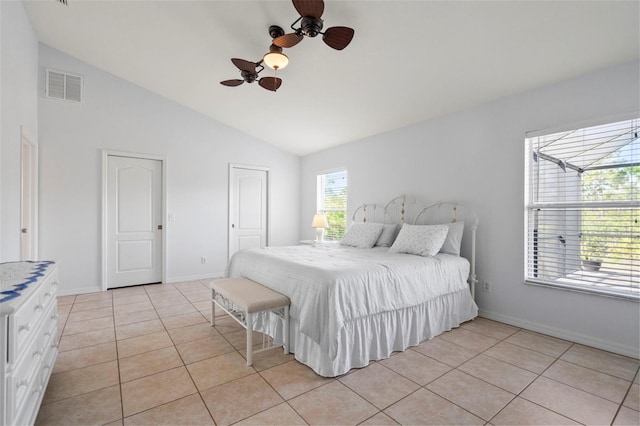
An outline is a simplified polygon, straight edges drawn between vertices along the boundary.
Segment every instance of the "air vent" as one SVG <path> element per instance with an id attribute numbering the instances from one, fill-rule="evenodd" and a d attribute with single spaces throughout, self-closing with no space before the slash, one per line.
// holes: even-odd
<path id="1" fill-rule="evenodd" d="M 48 98 L 81 102 L 83 93 L 83 77 L 80 76 L 47 69 L 46 91 L 46 95 Z"/>

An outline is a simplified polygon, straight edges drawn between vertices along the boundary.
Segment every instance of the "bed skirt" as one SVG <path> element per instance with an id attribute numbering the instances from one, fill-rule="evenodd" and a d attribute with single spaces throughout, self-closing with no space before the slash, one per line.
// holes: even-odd
<path id="1" fill-rule="evenodd" d="M 290 351 L 294 353 L 296 360 L 310 367 L 318 374 L 325 377 L 333 377 L 347 373 L 350 369 L 367 366 L 370 361 L 388 358 L 393 352 L 402 351 L 419 344 L 476 317 L 478 313 L 478 308 L 467 288 L 457 292 L 446 294 L 419 305 L 394 311 L 388 311 L 347 321 L 336 337 L 338 350 L 335 360 L 330 358 L 328 348 L 323 348 L 315 341 L 298 331 L 298 321 L 294 318 L 290 318 Z M 276 344 L 282 344 L 282 331 L 281 319 L 275 315 L 267 313 L 257 317 L 253 329 L 270 335 Z"/>

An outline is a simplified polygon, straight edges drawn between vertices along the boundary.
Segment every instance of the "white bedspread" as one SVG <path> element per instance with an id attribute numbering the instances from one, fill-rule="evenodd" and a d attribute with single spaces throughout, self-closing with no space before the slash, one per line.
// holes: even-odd
<path id="1" fill-rule="evenodd" d="M 288 296 L 291 300 L 290 316 L 297 321 L 299 331 L 329 351 L 329 358 L 334 359 L 337 353 L 337 337 L 341 328 L 350 321 L 376 314 L 420 305 L 436 297 L 468 289 L 469 263 L 465 258 L 444 254 L 428 257 L 388 252 L 388 248 L 361 249 L 338 246 L 304 246 L 298 246 L 243 250 L 235 254 L 230 261 L 225 276 L 230 277 L 244 276 Z"/>

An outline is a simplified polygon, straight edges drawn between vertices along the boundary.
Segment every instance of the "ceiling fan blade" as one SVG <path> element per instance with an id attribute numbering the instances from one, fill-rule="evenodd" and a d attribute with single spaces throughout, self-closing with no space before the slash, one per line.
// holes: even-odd
<path id="1" fill-rule="evenodd" d="M 232 58 L 231 60 L 234 65 L 239 69 L 243 71 L 247 71 L 253 73 L 256 71 L 256 63 L 237 58 Z"/>
<path id="2" fill-rule="evenodd" d="M 341 50 L 348 46 L 352 39 L 355 31 L 351 28 L 338 26 L 339 27 L 332 27 L 326 30 L 323 36 L 323 41 L 329 46 L 337 50 Z"/>
<path id="3" fill-rule="evenodd" d="M 275 77 L 264 77 L 259 80 L 259 85 L 264 88 L 271 91 L 275 91 L 281 86 L 282 82 L 283 81 L 279 78 Z"/>
<path id="4" fill-rule="evenodd" d="M 243 81 L 245 80 L 235 79 L 231 79 L 233 80 L 229 80 L 221 81 L 220 84 L 232 87 L 240 85 L 245 82 Z"/>
<path id="5" fill-rule="evenodd" d="M 304 37 L 295 33 L 290 33 L 276 38 L 273 40 L 273 44 L 279 47 L 285 48 L 289 48 L 294 46 L 298 44 Z"/>
<path id="6" fill-rule="evenodd" d="M 302 17 L 312 17 L 320 20 L 324 10 L 324 0 L 293 0 L 294 6 L 298 12 Z"/>

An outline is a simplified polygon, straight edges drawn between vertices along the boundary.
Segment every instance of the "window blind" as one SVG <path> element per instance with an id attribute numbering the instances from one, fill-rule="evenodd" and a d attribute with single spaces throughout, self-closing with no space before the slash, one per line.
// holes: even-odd
<path id="1" fill-rule="evenodd" d="M 318 211 L 326 214 L 329 226 L 325 231 L 324 235 L 326 240 L 333 241 L 340 240 L 345 235 L 347 220 L 347 170 L 342 170 L 334 172 L 318 175 Z"/>
<path id="2" fill-rule="evenodd" d="M 527 156 L 526 281 L 640 299 L 640 143 L 638 137 L 640 118 L 527 138 Z"/>

